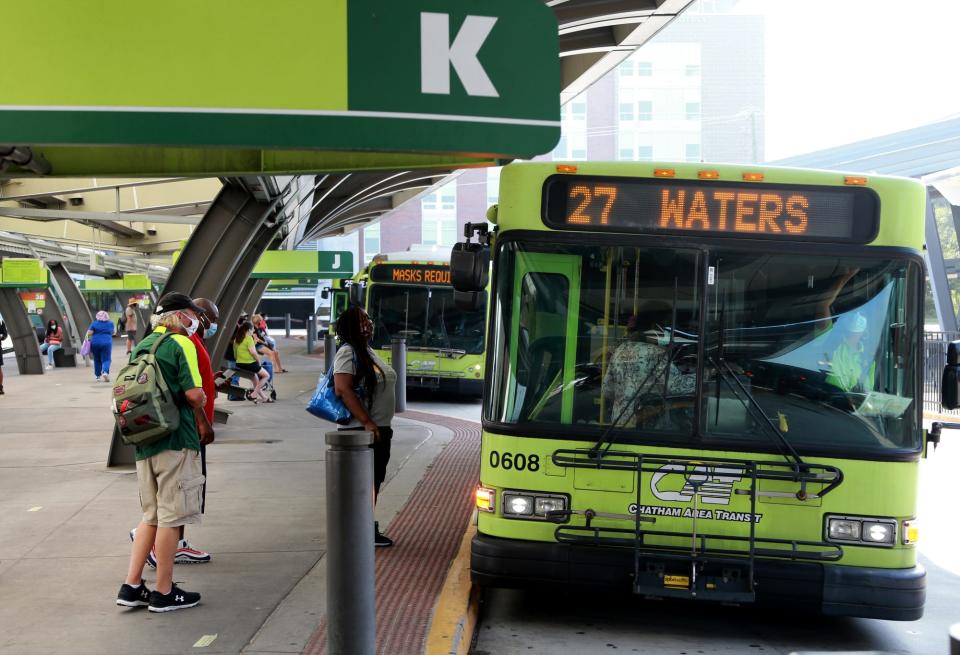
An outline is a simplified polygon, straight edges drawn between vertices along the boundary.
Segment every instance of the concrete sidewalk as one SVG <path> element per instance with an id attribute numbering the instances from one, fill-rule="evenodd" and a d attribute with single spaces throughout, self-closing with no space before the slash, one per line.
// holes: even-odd
<path id="1" fill-rule="evenodd" d="M 325 551 L 324 432 L 334 427 L 307 414 L 303 409 L 320 373 L 322 359 L 304 356 L 303 341 L 281 339 L 281 351 L 290 373 L 276 376 L 278 403 L 258 406 L 245 402 L 222 402 L 234 412 L 227 425 L 217 426 L 217 442 L 209 448 L 207 513 L 201 526 L 187 526 L 187 539 L 214 556 L 210 564 L 176 566 L 173 578 L 204 597 L 198 608 L 162 615 L 116 607 L 114 599 L 125 573 L 130 551 L 128 531 L 138 523 L 140 513 L 134 469 L 105 469 L 113 419 L 109 407 L 109 384 L 93 381 L 92 368 L 57 369 L 40 376 L 18 376 L 6 365 L 6 393 L 0 403 L 0 653 L 69 653 L 301 652 L 322 617 L 324 588 L 322 557 Z M 451 430 L 396 417 L 393 454 L 376 514 L 383 528 L 401 507 L 423 473 L 452 437 Z M 118 341 L 113 368 L 125 357 Z M 152 586 L 153 571 L 144 570 L 148 586 Z"/>

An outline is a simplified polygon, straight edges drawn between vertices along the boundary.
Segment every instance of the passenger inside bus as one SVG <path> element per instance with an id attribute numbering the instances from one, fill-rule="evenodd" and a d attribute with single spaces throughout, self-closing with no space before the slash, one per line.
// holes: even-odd
<path id="1" fill-rule="evenodd" d="M 630 316 L 626 324 L 626 339 L 618 346 L 610 359 L 602 384 L 603 397 L 612 402 L 610 423 L 625 427 L 637 426 L 638 407 L 645 404 L 641 399 L 656 395 L 661 391 L 672 394 L 694 394 L 696 385 L 696 374 L 683 374 L 672 361 L 670 349 L 658 342 L 670 339 L 662 335 L 663 316 L 669 316 L 669 306 L 651 305 L 642 314 Z"/>

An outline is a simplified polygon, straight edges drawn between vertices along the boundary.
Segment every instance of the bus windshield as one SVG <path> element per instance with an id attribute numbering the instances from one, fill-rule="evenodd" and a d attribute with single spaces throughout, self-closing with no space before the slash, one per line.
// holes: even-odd
<path id="1" fill-rule="evenodd" d="M 369 289 L 370 297 L 368 305 L 375 328 L 371 346 L 380 349 L 389 349 L 393 337 L 404 337 L 408 348 L 453 350 L 462 351 L 466 354 L 481 354 L 484 349 L 484 323 L 486 315 L 486 300 L 477 311 L 462 311 L 453 304 L 453 288 L 405 285 L 381 284 L 372 284 Z"/>
<path id="2" fill-rule="evenodd" d="M 919 448 L 917 389 L 920 269 L 914 261 L 858 255 L 777 254 L 732 248 L 585 245 L 579 244 L 506 242 L 497 255 L 498 278 L 485 420 L 541 428 L 566 426 L 562 434 L 586 440 L 609 433 L 619 442 L 738 449 L 777 449 L 778 432 L 800 453 L 876 454 Z"/>

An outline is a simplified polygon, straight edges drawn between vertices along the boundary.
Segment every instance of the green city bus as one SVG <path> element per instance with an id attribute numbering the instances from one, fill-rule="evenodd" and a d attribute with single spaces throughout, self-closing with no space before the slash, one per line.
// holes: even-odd
<path id="1" fill-rule="evenodd" d="M 477 530 L 472 546 L 472 579 L 481 586 L 581 586 L 628 590 L 640 595 L 770 605 L 837 615 L 913 621 L 923 614 L 926 573 L 916 560 L 918 465 L 933 437 L 922 429 L 921 379 L 924 187 L 915 180 L 758 166 L 581 162 L 513 164 L 503 169 L 499 204 L 488 215 L 495 231 L 454 248 L 453 283 L 461 293 L 483 288 L 484 257 L 493 260 Z"/>
<path id="2" fill-rule="evenodd" d="M 456 308 L 450 278 L 449 250 L 437 252 L 433 250 L 413 247 L 409 252 L 379 254 L 352 279 L 353 286 L 363 291 L 354 294 L 374 322 L 374 331 L 370 344 L 385 361 L 391 362 L 393 338 L 405 338 L 406 352 L 407 388 L 428 388 L 464 395 L 480 396 L 482 392 L 486 313 L 486 293 L 479 307 L 466 311 Z"/>

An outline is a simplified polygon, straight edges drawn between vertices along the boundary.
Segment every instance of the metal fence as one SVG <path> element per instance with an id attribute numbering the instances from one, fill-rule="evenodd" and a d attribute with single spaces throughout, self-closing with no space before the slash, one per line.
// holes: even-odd
<path id="1" fill-rule="evenodd" d="M 960 340 L 960 332 L 945 332 L 927 331 L 924 335 L 923 390 L 924 410 L 937 413 L 960 414 L 960 410 L 950 411 L 943 410 L 940 404 L 942 375 L 946 360 L 947 344 L 952 341 Z"/>

